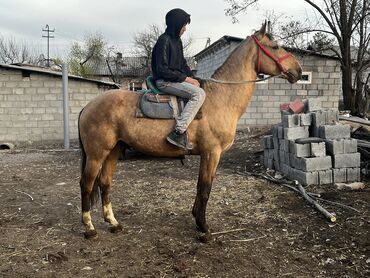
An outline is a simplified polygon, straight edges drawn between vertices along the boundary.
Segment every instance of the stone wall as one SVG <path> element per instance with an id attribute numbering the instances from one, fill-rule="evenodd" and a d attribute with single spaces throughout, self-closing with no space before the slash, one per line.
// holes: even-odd
<path id="1" fill-rule="evenodd" d="M 0 68 L 0 142 L 28 142 L 50 140 L 63 140 L 63 107 L 62 78 L 51 74 L 31 73 L 28 77 L 24 77 L 21 70 L 17 70 Z M 81 109 L 92 99 L 111 87 L 99 83 L 80 79 L 75 79 L 69 78 L 70 132 L 70 138 L 74 139 L 78 138 L 77 127 L 78 116 Z"/>

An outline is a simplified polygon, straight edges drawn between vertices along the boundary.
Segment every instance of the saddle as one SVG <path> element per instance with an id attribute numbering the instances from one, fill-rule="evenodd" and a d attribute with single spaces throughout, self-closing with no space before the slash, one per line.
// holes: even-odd
<path id="1" fill-rule="evenodd" d="M 159 90 L 156 86 L 152 76 L 148 76 L 146 79 L 148 90 L 143 90 L 137 91 L 140 95 L 138 105 L 136 111 L 136 117 L 139 118 L 168 119 L 176 119 L 180 115 L 186 104 L 188 100 L 165 93 Z M 195 118 L 201 118 L 199 111 Z"/>

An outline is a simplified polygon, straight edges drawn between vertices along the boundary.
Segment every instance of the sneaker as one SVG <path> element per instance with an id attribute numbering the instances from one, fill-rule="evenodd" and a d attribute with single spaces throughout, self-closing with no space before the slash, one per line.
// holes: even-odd
<path id="1" fill-rule="evenodd" d="M 167 138 L 166 138 L 168 142 L 178 147 L 182 148 L 186 150 L 190 150 L 192 149 L 192 145 L 189 143 L 188 142 L 187 133 L 180 133 L 174 130 L 169 134 Z"/>

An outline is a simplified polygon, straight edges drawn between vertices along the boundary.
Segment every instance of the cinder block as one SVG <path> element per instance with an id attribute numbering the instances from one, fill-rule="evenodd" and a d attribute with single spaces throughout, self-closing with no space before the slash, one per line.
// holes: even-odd
<path id="1" fill-rule="evenodd" d="M 344 139 L 343 141 L 344 149 L 344 153 L 353 153 L 357 152 L 357 139 L 352 139 L 352 138 L 350 139 Z"/>
<path id="2" fill-rule="evenodd" d="M 318 143 L 310 143 L 311 156 L 315 157 L 319 157 L 326 156 L 326 153 L 325 142 L 322 142 Z"/>
<path id="3" fill-rule="evenodd" d="M 279 158 L 280 162 L 287 164 L 285 161 L 285 152 L 281 150 L 279 150 Z"/>
<path id="4" fill-rule="evenodd" d="M 266 135 L 268 136 L 264 136 L 263 139 L 263 145 L 264 149 L 273 149 L 273 142 L 272 135 Z"/>
<path id="5" fill-rule="evenodd" d="M 285 164 L 288 164 L 286 165 L 291 166 L 290 160 L 290 156 L 288 155 L 291 155 L 287 152 L 284 153 L 285 158 L 284 161 L 285 159 Z"/>
<path id="6" fill-rule="evenodd" d="M 330 109 L 326 111 L 326 124 L 329 125 L 335 125 L 338 121 L 339 123 L 339 112 L 338 110 Z"/>
<path id="7" fill-rule="evenodd" d="M 294 114 L 298 114 L 304 111 L 304 103 L 299 99 L 298 99 L 294 100 L 295 101 L 289 103 L 289 110 Z"/>
<path id="8" fill-rule="evenodd" d="M 316 171 L 310 172 L 306 172 L 296 169 L 294 169 L 294 179 L 296 180 L 303 185 L 317 185 L 319 180 L 318 179 L 318 172 Z"/>
<path id="9" fill-rule="evenodd" d="M 300 121 L 301 126 L 310 126 L 312 122 L 312 114 L 310 113 L 305 113 L 307 114 L 301 113 L 300 115 L 299 113 Z"/>
<path id="10" fill-rule="evenodd" d="M 350 126 L 348 125 L 323 125 L 319 127 L 319 137 L 326 139 L 335 139 L 350 138 Z"/>
<path id="11" fill-rule="evenodd" d="M 282 118 L 282 123 L 284 128 L 297 127 L 301 126 L 300 125 L 300 116 L 296 114 L 292 114 L 294 115 L 284 115 Z"/>
<path id="12" fill-rule="evenodd" d="M 292 168 L 296 168 L 297 162 L 298 164 L 297 160 L 298 158 L 293 154 L 289 154 L 289 157 L 290 165 Z"/>
<path id="13" fill-rule="evenodd" d="M 273 159 L 277 161 L 279 161 L 279 150 L 277 149 L 273 149 Z"/>
<path id="14" fill-rule="evenodd" d="M 343 154 L 333 155 L 333 168 L 355 168 L 360 167 L 360 161 L 361 163 L 360 157 L 360 153 L 352 153 L 348 154 Z"/>
<path id="15" fill-rule="evenodd" d="M 273 125 L 271 129 L 272 133 L 272 136 L 278 138 L 278 125 Z"/>
<path id="16" fill-rule="evenodd" d="M 292 153 L 297 157 L 310 157 L 311 155 L 311 153 L 310 144 L 302 144 L 294 143 L 292 150 Z"/>
<path id="17" fill-rule="evenodd" d="M 318 171 L 319 180 L 319 184 L 322 185 L 327 184 L 331 184 L 333 181 L 333 173 L 331 169 L 328 170 Z"/>
<path id="18" fill-rule="evenodd" d="M 346 168 L 341 168 L 337 169 L 333 168 L 332 170 L 333 174 L 333 182 L 336 183 L 346 182 Z"/>
<path id="19" fill-rule="evenodd" d="M 347 182 L 354 182 L 359 181 L 361 180 L 360 173 L 360 168 L 347 168 L 346 171 L 347 171 L 346 175 L 347 179 Z"/>
<path id="20" fill-rule="evenodd" d="M 331 156 L 323 156 L 325 157 L 320 157 L 302 158 L 298 158 L 297 161 L 297 168 L 303 171 L 309 172 L 321 170 L 327 170 L 331 168 L 332 166 L 332 161 Z"/>
<path id="21" fill-rule="evenodd" d="M 295 172 L 294 173 L 295 169 L 289 166 L 288 167 L 288 173 L 287 175 L 288 179 L 293 180 L 294 180 Z"/>
<path id="22" fill-rule="evenodd" d="M 288 111 L 284 110 L 282 111 L 281 112 L 281 119 L 286 115 L 292 115 L 292 113 Z"/>
<path id="23" fill-rule="evenodd" d="M 267 167 L 265 168 L 272 169 L 273 171 L 274 168 L 274 164 L 273 159 L 268 159 L 267 163 Z"/>
<path id="24" fill-rule="evenodd" d="M 326 146 L 326 148 L 327 154 L 332 155 L 343 154 L 344 152 L 344 141 L 343 139 L 335 140 L 327 139 L 329 140 L 325 140 Z"/>
<path id="25" fill-rule="evenodd" d="M 275 149 L 279 149 L 279 141 L 278 137 L 273 137 L 273 148 Z"/>
<path id="26" fill-rule="evenodd" d="M 284 139 L 284 128 L 282 126 L 278 126 L 278 138 L 280 139 Z"/>
<path id="27" fill-rule="evenodd" d="M 304 126 L 306 127 L 300 127 L 284 128 L 284 139 L 293 140 L 300 138 L 305 138 L 309 137 L 308 127 Z"/>
<path id="28" fill-rule="evenodd" d="M 279 149 L 285 151 L 285 152 L 289 152 L 289 140 L 282 139 L 278 142 L 280 143 L 279 145 Z"/>
<path id="29" fill-rule="evenodd" d="M 280 172 L 281 171 L 280 166 L 280 162 L 275 160 L 274 161 L 274 168 L 275 170 Z"/>
<path id="30" fill-rule="evenodd" d="M 280 168 L 281 168 L 281 172 L 286 176 L 288 176 L 288 174 L 290 170 L 289 168 L 290 168 L 289 166 L 283 163 L 281 163 Z"/>
<path id="31" fill-rule="evenodd" d="M 312 126 L 311 124 L 312 134 L 310 134 L 314 137 L 319 137 L 319 127 L 326 124 L 326 113 L 323 111 L 316 111 L 312 113 Z"/>
<path id="32" fill-rule="evenodd" d="M 311 112 L 318 111 L 322 109 L 321 100 L 321 98 L 308 98 L 305 103 L 306 107 L 305 107 L 307 112 Z"/>

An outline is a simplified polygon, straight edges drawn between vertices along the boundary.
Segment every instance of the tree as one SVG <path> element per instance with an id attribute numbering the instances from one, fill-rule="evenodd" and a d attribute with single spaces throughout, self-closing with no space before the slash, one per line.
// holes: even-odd
<path id="1" fill-rule="evenodd" d="M 364 73 L 370 66 L 370 54 L 369 50 L 370 42 L 370 30 L 369 26 L 370 8 L 370 4 L 368 0 L 324 0 L 320 1 L 324 5 L 321 7 L 316 3 L 319 1 L 302 0 L 319 13 L 321 21 L 317 22 L 317 28 L 312 28 L 297 30 L 296 34 L 311 32 L 318 32 L 323 33 L 334 39 L 339 47 L 339 49 L 331 48 L 336 55 L 341 63 L 342 77 L 342 89 L 345 109 L 351 110 L 352 114 L 359 114 L 359 99 L 358 95 L 364 91 L 361 86 L 364 82 Z M 230 8 L 226 9 L 226 14 L 235 18 L 241 12 L 246 12 L 247 8 L 257 4 L 258 0 L 244 0 L 240 1 L 228 0 L 224 0 L 230 4 Z M 354 83 L 352 81 L 353 62 L 351 54 L 351 44 L 357 48 L 356 68 L 357 72 Z"/>
<path id="2" fill-rule="evenodd" d="M 10 38 L 6 39 L 0 35 L 0 63 L 6 64 L 10 64 L 19 63 L 24 64 L 24 63 L 37 65 L 40 61 L 39 60 L 40 54 L 37 54 L 34 49 L 31 50 L 29 46 L 23 43 L 17 42 L 14 38 Z"/>
<path id="3" fill-rule="evenodd" d="M 71 74 L 79 75 L 85 77 L 96 73 L 98 68 L 104 63 L 104 58 L 106 55 L 107 44 L 101 33 L 96 33 L 87 35 L 82 43 L 74 42 L 71 47 L 68 61 Z"/>
<path id="4" fill-rule="evenodd" d="M 143 31 L 138 32 L 133 36 L 134 50 L 135 56 L 140 57 L 144 57 L 145 62 L 146 63 L 142 66 L 146 68 L 146 72 L 149 73 L 151 70 L 151 54 L 154 46 L 159 36 L 164 33 L 164 29 L 159 26 L 155 24 L 150 24 L 148 28 Z M 182 40 L 183 44 L 185 55 L 187 57 L 187 52 L 192 42 L 192 37 L 188 37 Z"/>

